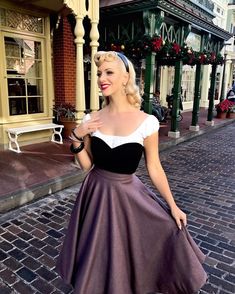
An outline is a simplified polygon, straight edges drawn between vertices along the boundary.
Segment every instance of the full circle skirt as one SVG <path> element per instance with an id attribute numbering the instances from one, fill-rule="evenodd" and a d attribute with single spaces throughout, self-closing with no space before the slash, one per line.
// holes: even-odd
<path id="1" fill-rule="evenodd" d="M 60 255 L 57 261 L 56 269 L 66 283 L 73 285 L 75 294 L 148 294 L 152 293 L 175 294 L 192 294 L 199 290 L 206 281 L 207 276 L 202 266 L 205 257 L 192 238 L 186 228 L 179 230 L 167 206 L 134 175 L 118 174 L 95 168 L 89 172 L 82 185 L 72 211 L 70 220 Z"/>

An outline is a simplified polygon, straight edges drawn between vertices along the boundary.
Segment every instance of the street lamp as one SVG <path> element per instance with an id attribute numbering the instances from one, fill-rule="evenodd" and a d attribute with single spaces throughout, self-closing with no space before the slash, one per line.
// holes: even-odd
<path id="1" fill-rule="evenodd" d="M 222 82 L 221 88 L 220 101 L 222 101 L 226 98 L 224 98 L 225 86 L 225 81 L 226 65 L 226 56 L 227 58 L 226 46 L 231 45 L 231 43 L 224 43 L 224 65 L 223 69 Z"/>

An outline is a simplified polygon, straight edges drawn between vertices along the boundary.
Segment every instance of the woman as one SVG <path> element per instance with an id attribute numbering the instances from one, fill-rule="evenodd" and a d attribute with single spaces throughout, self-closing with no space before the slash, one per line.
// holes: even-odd
<path id="1" fill-rule="evenodd" d="M 160 162 L 158 154 L 158 136 L 159 122 L 153 115 L 149 115 L 139 110 L 141 101 L 138 88 L 135 83 L 135 72 L 132 64 L 124 55 L 114 52 L 98 52 L 95 56 L 95 62 L 98 68 L 98 84 L 104 97 L 104 106 L 100 111 L 86 115 L 82 123 L 76 127 L 71 136 L 72 140 L 71 151 L 75 153 L 82 168 L 89 172 L 81 187 L 73 209 L 65 240 L 57 264 L 57 269 L 65 282 L 73 284 L 75 294 L 143 294 L 159 292 L 172 294 L 193 293 L 198 290 L 206 282 L 206 275 L 201 265 L 205 257 L 192 239 L 186 229 L 186 215 L 176 204 L 169 187 L 167 179 Z M 134 174 L 144 150 L 146 165 L 151 180 L 167 203 L 169 208 L 164 205 Z"/>

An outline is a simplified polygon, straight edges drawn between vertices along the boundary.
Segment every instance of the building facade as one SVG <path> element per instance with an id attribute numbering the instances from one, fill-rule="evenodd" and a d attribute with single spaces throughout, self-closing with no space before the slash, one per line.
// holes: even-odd
<path id="1" fill-rule="evenodd" d="M 85 96 L 83 52 L 85 32 L 89 39 L 90 54 L 93 55 L 97 51 L 98 43 L 99 0 L 79 1 L 60 0 L 50 1 L 41 0 L 33 1 L 19 1 L 11 0 L 0 2 L 0 104 L 0 149 L 8 149 L 8 142 L 7 129 L 17 127 L 32 126 L 40 124 L 47 124 L 52 122 L 55 114 L 53 110 L 55 105 L 64 104 L 72 104 L 78 111 L 76 115 L 78 120 L 83 116 L 86 108 Z M 51 134 L 49 130 L 28 133 L 19 138 L 20 145 L 48 141 Z M 98 92 L 94 65 L 91 61 L 92 74 L 90 76 L 90 88 L 92 99 L 89 99 L 89 108 L 96 111 L 99 107 L 98 100 Z M 83 25 L 85 18 L 89 26 L 85 29 Z"/>
<path id="2" fill-rule="evenodd" d="M 105 40 L 104 47 L 122 51 L 132 58 L 139 57 L 137 68 L 141 67 L 144 74 L 144 97 L 147 111 L 151 113 L 151 102 L 154 91 L 160 90 L 162 104 L 166 103 L 166 96 L 173 93 L 175 109 L 169 136 L 179 137 L 179 127 L 177 123 L 177 116 L 180 98 L 182 94 L 184 110 L 193 110 L 191 130 L 199 131 L 197 123 L 200 106 L 208 107 L 208 124 L 213 124 L 212 116 L 214 101 L 218 99 L 218 94 L 220 90 L 215 87 L 221 84 L 221 75 L 216 74 L 222 69 L 221 52 L 225 42 L 231 37 L 228 31 L 214 24 L 213 19 L 215 18 L 214 9 L 215 5 L 213 1 L 209 0 L 194 1 L 187 0 L 131 1 L 122 1 L 113 0 L 109 1 L 100 1 L 101 11 L 101 39 Z M 136 47 L 140 52 L 135 52 Z M 146 44 L 143 49 L 142 43 Z"/>
<path id="3" fill-rule="evenodd" d="M 147 113 L 151 111 L 151 103 L 154 91 L 158 89 L 161 93 L 161 103 L 165 104 L 167 95 L 173 92 L 177 109 L 179 96 L 183 95 L 184 110 L 193 110 L 192 130 L 196 130 L 199 106 L 209 107 L 212 112 L 214 99 L 218 99 L 221 88 L 223 68 L 220 64 L 221 59 L 217 63 L 212 61 L 216 60 L 226 41 L 230 39 L 232 35 L 221 27 L 226 18 L 226 5 L 221 5 L 226 1 L 220 1 L 202 0 L 198 1 L 190 0 L 160 0 L 156 1 L 148 0 L 139 1 L 97 0 L 58 0 L 52 1 L 40 0 L 32 1 L 2 0 L 0 4 L 0 89 L 0 149 L 6 149 L 8 144 L 7 129 L 13 127 L 21 127 L 52 122 L 54 118 L 53 107 L 65 103 L 73 105 L 77 109 L 76 117 L 79 122 L 86 110 L 93 111 L 99 109 L 99 99 L 96 78 L 96 69 L 92 58 L 98 49 L 122 50 L 125 54 L 135 56 L 133 61 L 136 67 L 138 80 L 145 101 Z M 27 133 L 19 139 L 21 145 L 40 142 L 50 140 L 50 131 Z M 155 52 L 143 49 L 143 44 L 147 44 L 151 48 L 153 40 L 155 45 Z M 228 80 L 233 78 L 233 70 L 228 65 L 226 71 Z M 178 128 L 173 117 L 172 122 L 172 132 L 174 136 L 178 132 Z M 221 18 L 219 23 L 215 23 L 215 8 Z M 227 62 L 233 58 L 227 53 Z M 210 81 L 217 80 L 215 86 Z M 214 117 L 209 116 L 209 122 Z M 134 51 L 135 47 L 140 50 Z"/>

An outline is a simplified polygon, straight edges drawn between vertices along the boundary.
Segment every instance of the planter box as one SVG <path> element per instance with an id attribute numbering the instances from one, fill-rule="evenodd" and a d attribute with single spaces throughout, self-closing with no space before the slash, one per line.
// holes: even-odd
<path id="1" fill-rule="evenodd" d="M 225 119 L 227 115 L 227 112 L 217 112 L 217 116 L 216 117 L 220 119 Z"/>
<path id="2" fill-rule="evenodd" d="M 235 117 L 235 112 L 228 112 L 226 117 L 232 119 L 234 119 Z"/>
<path id="3" fill-rule="evenodd" d="M 77 124 L 76 121 L 67 120 L 62 118 L 60 119 L 60 123 L 64 125 L 64 130 L 63 128 L 62 134 L 63 138 L 68 139 L 68 138 L 71 134 L 71 130 L 76 127 Z"/>

